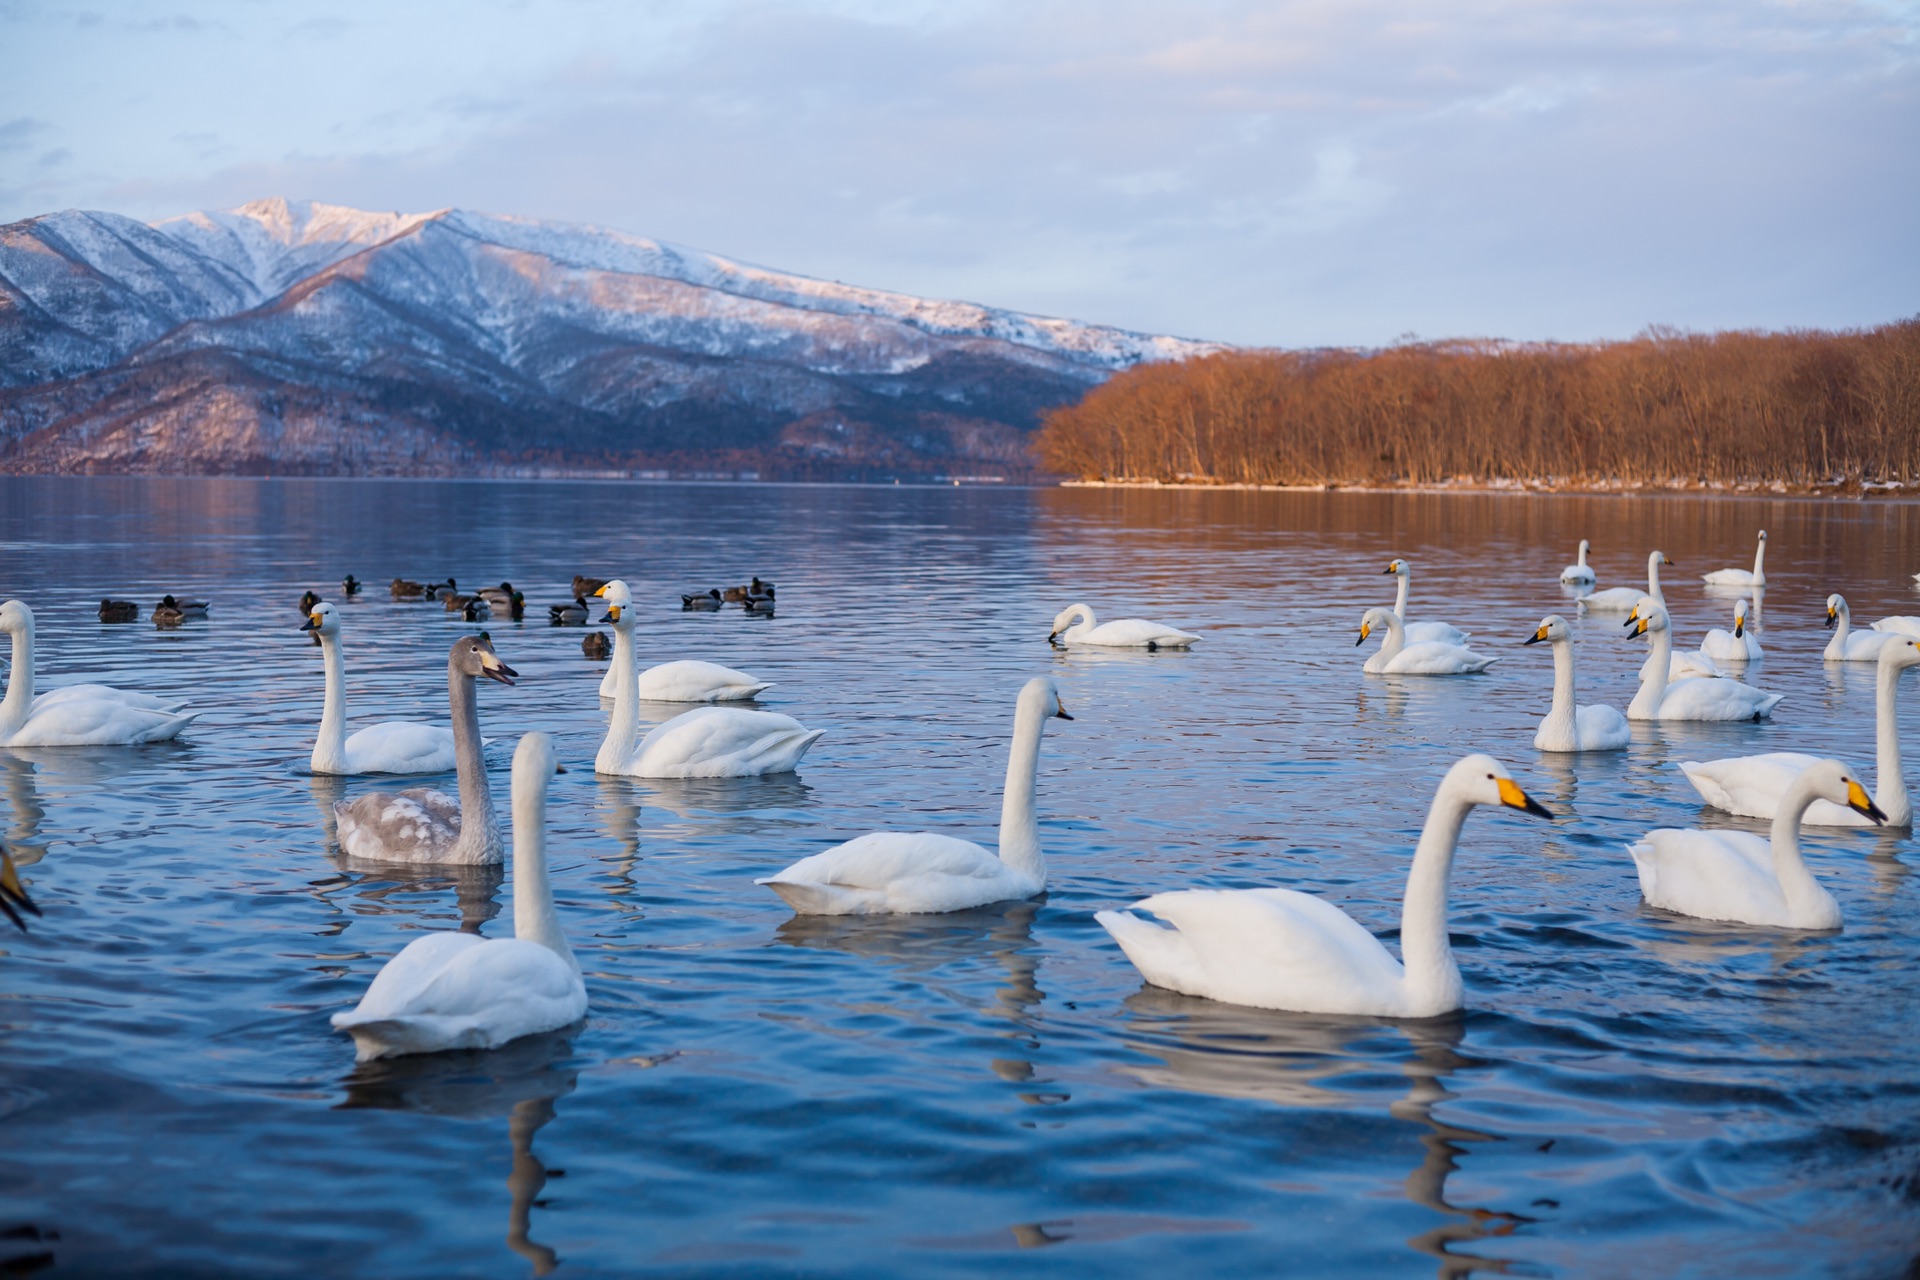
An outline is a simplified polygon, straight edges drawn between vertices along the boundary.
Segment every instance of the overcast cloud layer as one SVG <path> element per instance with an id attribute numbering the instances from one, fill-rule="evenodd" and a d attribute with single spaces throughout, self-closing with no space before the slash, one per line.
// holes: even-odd
<path id="1" fill-rule="evenodd" d="M 1853 327 L 1920 313 L 1920 3 L 1615 0 L 1450 3 L 965 0 L 924 3 L 539 0 L 367 5 L 301 0 L 99 4 L 0 0 L 0 222 L 72 206 L 152 218 L 276 194 L 408 212 L 451 206 L 604 224 L 806 274 L 1196 337 L 1273 345 L 1379 344 L 1409 333 L 1574 339 L 1627 336 L 1654 322 L 1697 328 Z"/>

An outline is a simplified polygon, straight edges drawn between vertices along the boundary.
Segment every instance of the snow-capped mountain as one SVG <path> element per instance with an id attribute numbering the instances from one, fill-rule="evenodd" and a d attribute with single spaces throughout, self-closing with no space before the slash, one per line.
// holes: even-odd
<path id="1" fill-rule="evenodd" d="M 1218 349 L 1213 345 L 815 280 L 599 228 L 450 210 L 408 215 L 276 199 L 146 224 L 113 214 L 68 211 L 0 227 L 0 469 L 352 472 L 471 471 L 537 462 L 562 466 L 747 465 L 793 474 L 1025 469 L 1024 434 L 1047 408 L 1072 400 L 1119 368 Z"/>

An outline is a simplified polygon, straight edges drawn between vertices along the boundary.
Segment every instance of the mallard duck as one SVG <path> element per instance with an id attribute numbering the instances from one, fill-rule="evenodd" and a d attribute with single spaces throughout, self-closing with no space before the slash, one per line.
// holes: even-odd
<path id="1" fill-rule="evenodd" d="M 176 627 L 182 624 L 188 615 L 174 601 L 171 595 L 165 597 L 153 609 L 150 616 L 156 627 Z"/>
<path id="2" fill-rule="evenodd" d="M 24 911 L 37 917 L 42 914 L 38 906 L 31 900 L 19 878 L 17 868 L 4 846 L 0 846 L 0 913 L 4 913 L 22 932 L 26 932 L 26 924 L 20 913 Z"/>
<path id="3" fill-rule="evenodd" d="M 488 602 L 484 599 L 476 597 L 469 597 L 461 610 L 465 622 L 481 622 L 490 620 L 492 616 L 492 609 Z"/>
<path id="4" fill-rule="evenodd" d="M 176 608 L 187 618 L 205 618 L 209 615 L 210 605 L 207 601 L 185 599 L 169 594 L 162 597 L 160 605 Z"/>
<path id="5" fill-rule="evenodd" d="M 140 609 L 136 602 L 108 598 L 101 601 L 98 612 L 99 620 L 104 623 L 124 623 L 136 621 L 140 614 Z"/>
<path id="6" fill-rule="evenodd" d="M 722 593 L 716 589 L 710 589 L 707 593 L 682 594 L 683 611 L 712 611 L 720 609 L 722 605 Z"/>
<path id="7" fill-rule="evenodd" d="M 570 603 L 549 606 L 550 624 L 555 626 L 572 625 L 583 625 L 588 621 L 589 610 L 583 598 L 577 597 Z"/>
<path id="8" fill-rule="evenodd" d="M 442 601 L 458 592 L 456 579 L 451 576 L 446 581 L 439 583 L 428 584 L 425 589 L 429 598 Z"/>
<path id="9" fill-rule="evenodd" d="M 600 661 L 608 659 L 612 652 L 612 643 L 604 632 L 594 631 L 583 637 L 581 648 L 584 656 L 591 660 Z"/>
<path id="10" fill-rule="evenodd" d="M 503 581 L 498 587 L 481 587 L 477 594 L 487 600 L 490 605 L 504 611 L 510 603 L 515 590 L 510 582 Z"/>
<path id="11" fill-rule="evenodd" d="M 428 588 L 420 582 L 396 577 L 390 584 L 390 596 L 394 599 L 420 599 L 426 596 Z"/>
<path id="12" fill-rule="evenodd" d="M 757 597 L 750 597 L 743 602 L 743 608 L 747 613 L 765 616 L 772 616 L 775 611 L 775 601 L 772 595 Z"/>
<path id="13" fill-rule="evenodd" d="M 593 578 L 581 575 L 575 575 L 572 581 L 572 591 L 576 598 L 583 598 L 595 595 L 608 580 Z"/>
<path id="14" fill-rule="evenodd" d="M 353 574 L 349 573 L 342 581 L 343 593 L 350 598 L 361 593 L 362 585 Z"/>

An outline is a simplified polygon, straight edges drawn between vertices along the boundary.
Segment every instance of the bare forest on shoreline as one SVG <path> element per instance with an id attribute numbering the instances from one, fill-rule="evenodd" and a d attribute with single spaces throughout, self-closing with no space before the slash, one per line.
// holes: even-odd
<path id="1" fill-rule="evenodd" d="M 1920 484 L 1920 317 L 1863 331 L 1689 334 L 1655 329 L 1633 340 L 1581 345 L 1460 341 L 1399 346 L 1379 351 L 1234 351 L 1130 369 L 1046 418 L 1034 448 L 1047 470 L 1084 481 L 1258 485 L 1523 485 L 1571 489 L 1657 488 L 1904 489 Z"/>

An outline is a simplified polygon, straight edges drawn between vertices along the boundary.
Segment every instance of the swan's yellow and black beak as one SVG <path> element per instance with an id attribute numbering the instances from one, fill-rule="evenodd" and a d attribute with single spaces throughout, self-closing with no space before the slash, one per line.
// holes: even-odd
<path id="1" fill-rule="evenodd" d="M 1745 619 L 1743 615 L 1735 619 L 1733 634 L 1736 638 L 1740 638 L 1744 636 Z"/>
<path id="2" fill-rule="evenodd" d="M 1549 639 L 1549 627 L 1543 624 L 1522 644 L 1529 645 Z"/>
<path id="3" fill-rule="evenodd" d="M 1848 807 L 1862 814 L 1877 824 L 1883 824 L 1888 816 L 1872 800 L 1858 781 L 1847 779 L 1848 802 Z"/>
<path id="4" fill-rule="evenodd" d="M 1371 631 L 1371 622 L 1363 621 L 1360 628 L 1358 637 L 1355 643 L 1356 647 L 1365 642 L 1369 636 Z"/>
<path id="5" fill-rule="evenodd" d="M 1526 794 L 1522 788 L 1510 778 L 1500 778 L 1497 783 L 1501 804 L 1535 816 L 1552 819 L 1556 816 L 1550 811 Z"/>
<path id="6" fill-rule="evenodd" d="M 1637 605 L 1629 614 L 1623 624 L 1623 628 L 1633 628 L 1640 620 Z"/>
<path id="7" fill-rule="evenodd" d="M 604 597 L 610 584 L 603 584 L 592 593 L 596 597 Z"/>
<path id="8" fill-rule="evenodd" d="M 1053 717 L 1071 721 L 1075 718 L 1067 712 L 1061 699 L 1056 694 L 1056 709 Z"/>
<path id="9" fill-rule="evenodd" d="M 4 913 L 18 928 L 25 932 L 26 924 L 20 913 L 23 911 L 40 917 L 41 911 L 26 892 L 18 876 L 17 869 L 11 857 L 4 849 L 0 847 L 0 913 Z"/>
<path id="10" fill-rule="evenodd" d="M 1634 627 L 1633 635 L 1645 635 L 1648 629 L 1648 620 L 1644 618 L 1634 620 L 1630 620 L 1627 625 Z"/>
<path id="11" fill-rule="evenodd" d="M 1833 629 L 1837 621 L 1837 610 L 1830 604 L 1827 608 L 1825 621 L 1823 625 L 1824 629 Z"/>
<path id="12" fill-rule="evenodd" d="M 1674 567 L 1676 563 L 1662 553 L 1662 564 L 1669 567 Z"/>
<path id="13" fill-rule="evenodd" d="M 314 631 L 320 629 L 321 625 L 321 617 L 318 612 L 312 612 L 309 616 L 305 623 L 298 629 L 304 632 Z"/>
<path id="14" fill-rule="evenodd" d="M 607 615 L 600 620 L 601 624 L 612 623 L 617 623 L 619 620 L 622 606 L 616 605 L 609 605 Z"/>
<path id="15" fill-rule="evenodd" d="M 1392 575 L 1398 573 L 1401 563 L 1398 559 L 1390 562 L 1384 570 L 1382 571 L 1383 575 Z"/>

